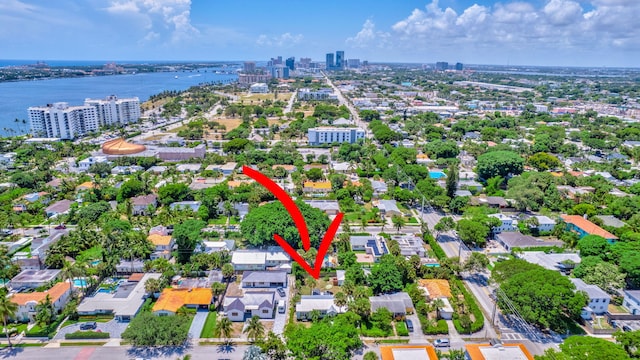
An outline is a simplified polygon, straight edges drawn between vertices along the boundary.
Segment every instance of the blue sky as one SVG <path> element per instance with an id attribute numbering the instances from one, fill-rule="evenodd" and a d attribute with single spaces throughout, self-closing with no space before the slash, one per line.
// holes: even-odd
<path id="1" fill-rule="evenodd" d="M 265 60 L 277 56 L 309 57 L 320 61 L 328 51 L 344 50 L 347 58 L 358 58 L 372 61 L 429 63 L 443 61 L 482 64 L 559 65 L 574 66 L 637 66 L 640 58 L 640 27 L 636 23 L 640 16 L 640 0 L 530 0 L 514 1 L 428 0 L 306 1 L 226 0 L 0 0 L 0 59 L 111 60 Z"/>

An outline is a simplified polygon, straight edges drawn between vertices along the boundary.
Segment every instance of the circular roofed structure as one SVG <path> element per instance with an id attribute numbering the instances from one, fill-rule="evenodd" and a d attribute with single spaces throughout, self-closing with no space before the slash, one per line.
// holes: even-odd
<path id="1" fill-rule="evenodd" d="M 109 155 L 127 155 L 139 153 L 145 151 L 146 147 L 142 145 L 130 143 L 126 141 L 122 138 L 118 138 L 105 142 L 102 146 L 102 153 Z"/>

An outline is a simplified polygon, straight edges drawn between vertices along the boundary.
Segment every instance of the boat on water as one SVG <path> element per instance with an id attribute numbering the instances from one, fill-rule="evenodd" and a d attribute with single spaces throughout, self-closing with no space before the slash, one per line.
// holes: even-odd
<path id="1" fill-rule="evenodd" d="M 179 79 L 178 78 L 177 74 L 176 76 L 174 76 L 175 79 Z"/>

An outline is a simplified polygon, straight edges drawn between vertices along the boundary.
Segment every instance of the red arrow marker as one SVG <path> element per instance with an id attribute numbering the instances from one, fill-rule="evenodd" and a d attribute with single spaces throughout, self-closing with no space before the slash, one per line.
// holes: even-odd
<path id="1" fill-rule="evenodd" d="M 252 178 L 262 185 L 274 194 L 279 201 L 283 204 L 291 216 L 297 228 L 298 228 L 305 251 L 310 250 L 310 241 L 308 228 L 305 220 L 300 210 L 288 194 L 273 181 L 263 174 L 247 166 L 243 166 L 243 173 Z M 338 229 L 343 217 L 344 213 L 338 213 L 336 217 L 330 225 L 321 242 L 317 252 L 317 256 L 313 267 L 305 261 L 289 243 L 278 234 L 274 234 L 274 240 L 297 262 L 314 278 L 318 280 L 324 258 Z"/>

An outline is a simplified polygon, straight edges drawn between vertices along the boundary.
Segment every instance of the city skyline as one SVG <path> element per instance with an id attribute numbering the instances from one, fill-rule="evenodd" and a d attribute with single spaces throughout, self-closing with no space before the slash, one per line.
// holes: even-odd
<path id="1" fill-rule="evenodd" d="M 407 62 L 430 63 L 442 61 L 476 64 L 635 67 L 640 53 L 640 29 L 634 26 L 634 20 L 640 16 L 640 3 L 621 0 L 530 0 L 515 2 L 453 0 L 409 1 L 398 3 L 379 1 L 355 1 L 336 5 L 329 3 L 310 8 L 289 1 L 273 4 L 255 1 L 215 3 L 197 0 L 99 0 L 81 1 L 63 0 L 53 3 L 36 0 L 0 0 L 0 21 L 5 25 L 0 32 L 4 59 L 85 60 L 153 60 L 184 61 L 265 60 L 275 55 L 309 57 L 316 61 L 323 61 L 326 54 L 337 49 L 344 50 L 346 59 L 357 58 L 378 62 Z"/>

